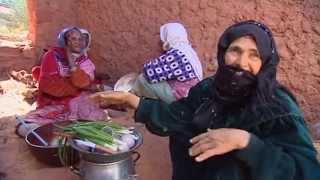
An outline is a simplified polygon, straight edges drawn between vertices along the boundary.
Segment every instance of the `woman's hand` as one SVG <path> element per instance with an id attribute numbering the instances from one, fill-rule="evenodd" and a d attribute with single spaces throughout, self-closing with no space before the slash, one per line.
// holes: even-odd
<path id="1" fill-rule="evenodd" d="M 99 92 L 92 95 L 90 97 L 93 101 L 97 103 L 101 106 L 105 106 L 105 107 L 113 105 L 117 105 L 129 107 L 135 109 L 137 109 L 139 104 L 140 98 L 132 93 L 115 91 L 107 91 L 103 92 Z"/>
<path id="2" fill-rule="evenodd" d="M 208 129 L 208 132 L 199 135 L 191 139 L 192 146 L 189 150 L 190 157 L 191 156 L 196 156 L 196 161 L 200 162 L 205 160 L 213 156 L 217 155 L 221 155 L 229 152 L 234 150 L 246 148 L 249 143 L 250 138 L 250 134 L 246 131 L 240 129 L 222 128 L 220 129 L 216 129 L 214 130 Z"/>

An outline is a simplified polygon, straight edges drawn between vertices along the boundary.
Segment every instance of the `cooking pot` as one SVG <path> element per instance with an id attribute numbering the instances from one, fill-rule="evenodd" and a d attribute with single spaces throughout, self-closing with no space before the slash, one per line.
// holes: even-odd
<path id="1" fill-rule="evenodd" d="M 77 167 L 73 166 L 71 168 L 73 172 L 80 176 L 80 180 L 136 180 L 137 176 L 135 170 L 135 164 L 138 160 L 140 158 L 140 154 L 136 151 L 139 146 L 143 143 L 143 139 L 141 134 L 137 130 L 133 130 L 133 135 L 138 137 L 136 141 L 134 146 L 127 151 L 114 154 L 110 154 L 95 152 L 90 152 L 89 150 L 79 147 L 73 139 L 69 139 L 69 143 L 71 147 L 78 151 L 80 156 L 80 162 Z"/>

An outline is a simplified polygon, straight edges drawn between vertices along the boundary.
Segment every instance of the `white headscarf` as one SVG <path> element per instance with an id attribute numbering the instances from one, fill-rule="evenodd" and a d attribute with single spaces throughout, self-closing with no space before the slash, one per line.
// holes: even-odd
<path id="1" fill-rule="evenodd" d="M 85 54 L 86 56 L 88 51 L 89 51 L 91 42 L 91 34 L 85 29 L 80 29 L 80 31 L 82 34 L 86 34 L 88 37 L 88 42 L 87 46 L 83 49 L 83 51 Z"/>
<path id="2" fill-rule="evenodd" d="M 199 80 L 203 80 L 203 73 L 202 66 L 197 54 L 191 46 L 188 39 L 188 35 L 186 30 L 184 26 L 182 24 L 178 23 L 169 23 L 162 25 L 160 28 L 160 38 L 163 43 L 163 49 L 166 50 L 173 48 L 177 49 L 184 53 L 190 62 L 195 72 L 195 73 Z"/>

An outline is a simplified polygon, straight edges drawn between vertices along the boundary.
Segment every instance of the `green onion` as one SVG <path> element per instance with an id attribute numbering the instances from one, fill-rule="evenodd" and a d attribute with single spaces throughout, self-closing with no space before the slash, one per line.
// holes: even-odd
<path id="1" fill-rule="evenodd" d="M 111 149 L 115 151 L 118 149 L 118 145 L 122 145 L 125 143 L 120 140 L 121 139 L 116 139 L 122 134 L 127 134 L 132 133 L 131 131 L 124 127 L 116 123 L 112 122 L 76 122 L 78 123 L 74 123 L 67 126 L 63 129 L 64 133 L 71 134 L 74 136 L 72 137 L 78 138 L 83 140 L 87 140 L 99 145 L 110 148 Z"/>

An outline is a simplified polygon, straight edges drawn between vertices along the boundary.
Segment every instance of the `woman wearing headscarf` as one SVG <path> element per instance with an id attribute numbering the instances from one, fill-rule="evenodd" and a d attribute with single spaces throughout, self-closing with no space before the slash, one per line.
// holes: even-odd
<path id="1" fill-rule="evenodd" d="M 160 38 L 163 45 L 162 47 L 164 51 L 158 58 L 152 59 L 146 62 L 143 67 L 143 72 L 137 79 L 134 84 L 132 91 L 133 92 L 138 95 L 153 98 L 157 98 L 169 103 L 187 96 L 189 89 L 202 80 L 203 76 L 202 67 L 197 54 L 191 46 L 186 29 L 181 23 L 168 23 L 160 26 Z"/>
<path id="2" fill-rule="evenodd" d="M 92 96 L 93 100 L 103 105 L 116 104 L 124 104 L 135 109 L 135 121 L 144 123 L 149 130 L 157 135 L 170 137 L 170 148 L 173 171 L 173 180 L 250 180 L 320 180 L 320 165 L 316 158 L 317 153 L 314 147 L 301 111 L 293 95 L 276 80 L 276 69 L 280 59 L 270 30 L 264 25 L 255 21 L 245 21 L 233 25 L 225 30 L 218 42 L 218 69 L 215 75 L 204 80 L 191 89 L 188 97 L 172 103 L 167 104 L 159 100 L 137 97 L 133 94 L 120 92 L 99 93 Z"/>
<path id="3" fill-rule="evenodd" d="M 84 39 L 80 29 L 73 27 L 71 28 L 67 28 L 60 32 L 58 36 L 58 47 L 53 48 L 44 54 L 40 68 L 40 73 L 38 78 L 39 84 L 39 90 L 37 102 L 37 109 L 27 114 L 23 119 L 27 122 L 33 123 L 40 125 L 52 122 L 64 120 L 75 120 L 79 119 L 96 120 L 103 120 L 107 118 L 106 112 L 93 103 L 88 100 L 89 93 L 86 90 L 91 84 L 94 79 L 94 74 L 95 66 L 86 54 L 86 52 L 90 43 L 90 39 Z"/>
<path id="4" fill-rule="evenodd" d="M 90 48 L 91 42 L 91 34 L 85 29 L 79 29 L 81 33 L 81 39 L 80 43 L 81 49 L 81 54 L 87 57 L 88 59 L 88 52 Z M 43 59 L 44 54 L 49 50 L 45 49 L 42 51 L 44 51 L 39 60 L 39 65 L 36 66 L 32 68 L 32 74 L 33 78 L 37 81 L 39 81 L 40 73 L 40 66 Z M 63 29 L 58 35 L 57 40 L 58 38 L 58 47 L 63 48 L 65 48 L 66 47 L 64 34 L 65 35 L 67 31 L 71 29 L 70 27 Z"/>
<path id="5" fill-rule="evenodd" d="M 81 44 L 82 48 L 82 51 L 85 56 L 88 56 L 88 51 L 90 50 L 91 40 L 91 34 L 87 31 L 89 30 L 84 29 L 80 29 L 80 30 L 82 37 L 82 46 Z"/>

